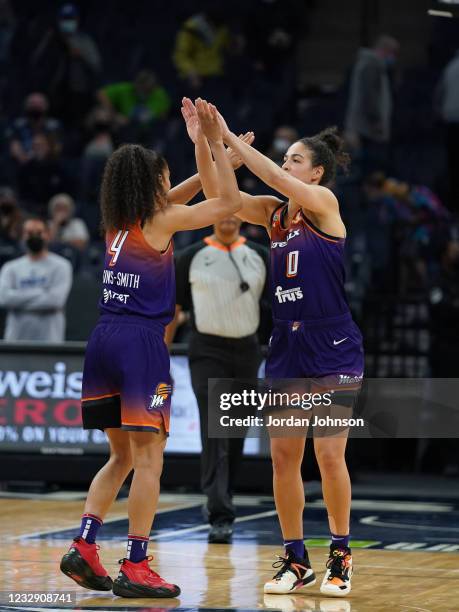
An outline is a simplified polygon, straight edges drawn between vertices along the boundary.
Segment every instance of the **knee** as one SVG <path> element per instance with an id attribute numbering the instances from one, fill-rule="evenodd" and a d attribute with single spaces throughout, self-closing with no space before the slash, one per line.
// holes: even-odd
<path id="1" fill-rule="evenodd" d="M 338 476 L 340 473 L 345 462 L 343 454 L 336 452 L 331 449 L 325 449 L 316 451 L 316 456 L 319 467 L 322 475 L 325 475 L 331 477 Z"/>
<path id="2" fill-rule="evenodd" d="M 132 469 L 133 465 L 132 457 L 130 451 L 127 450 L 126 452 L 112 452 L 110 457 L 110 461 L 115 468 L 121 472 L 125 472 L 127 474 Z"/>
<path id="3" fill-rule="evenodd" d="M 163 457 L 161 453 L 142 452 L 140 453 L 135 453 L 133 459 L 133 466 L 134 470 L 147 470 L 153 475 L 159 478 L 161 475 L 163 467 Z"/>
<path id="4" fill-rule="evenodd" d="M 292 453 L 287 447 L 273 449 L 272 456 L 273 472 L 278 477 L 282 477 L 288 475 L 293 475 L 293 469 L 300 469 L 301 465 L 301 458 L 297 457 L 296 453 Z"/>

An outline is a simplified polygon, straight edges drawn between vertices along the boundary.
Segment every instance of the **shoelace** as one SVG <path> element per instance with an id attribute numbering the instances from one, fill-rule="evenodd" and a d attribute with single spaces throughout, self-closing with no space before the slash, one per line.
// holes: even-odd
<path id="1" fill-rule="evenodd" d="M 101 549 L 100 545 L 96 544 L 95 547 L 96 545 L 95 551 L 96 549 L 96 555 L 98 561 L 99 559 L 98 551 Z M 79 537 L 75 537 L 73 541 L 77 543 L 81 541 L 84 541 L 83 538 Z"/>
<path id="2" fill-rule="evenodd" d="M 291 562 L 289 558 L 285 557 L 278 556 L 276 561 L 272 564 L 272 567 L 276 569 L 280 567 L 281 569 L 277 572 L 273 578 L 273 580 L 280 580 L 285 572 L 289 570 L 290 568 Z"/>
<path id="3" fill-rule="evenodd" d="M 333 551 L 326 564 L 326 566 L 330 571 L 329 580 L 335 578 L 344 579 L 344 572 L 346 568 L 345 560 L 346 552 L 338 549 Z"/>
<path id="4" fill-rule="evenodd" d="M 155 575 L 154 576 L 162 579 L 156 572 L 152 570 L 150 566 L 148 566 L 148 568 L 151 574 Z M 146 556 L 144 560 L 146 559 L 149 564 L 154 558 L 153 556 L 149 555 L 150 556 Z M 118 561 L 118 562 L 120 565 L 125 561 L 130 561 L 130 560 L 126 558 L 123 558 Z"/>

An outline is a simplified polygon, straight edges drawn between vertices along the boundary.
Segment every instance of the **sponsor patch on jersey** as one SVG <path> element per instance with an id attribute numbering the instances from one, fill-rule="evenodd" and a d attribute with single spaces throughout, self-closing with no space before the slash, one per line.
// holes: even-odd
<path id="1" fill-rule="evenodd" d="M 287 302 L 294 302 L 303 299 L 303 292 L 301 287 L 297 287 L 289 289 L 284 290 L 281 286 L 277 286 L 276 289 L 275 294 L 280 304 Z"/>
<path id="2" fill-rule="evenodd" d="M 103 299 L 104 303 L 106 303 L 110 300 L 116 300 L 122 303 L 126 304 L 129 297 L 130 297 L 129 294 L 124 294 L 118 293 L 110 289 L 108 291 L 105 287 L 103 290 Z"/>
<path id="3" fill-rule="evenodd" d="M 300 230 L 293 230 L 292 232 L 291 230 L 287 236 L 285 241 L 276 241 L 271 243 L 271 248 L 282 248 L 286 246 L 290 240 L 300 235 Z"/>

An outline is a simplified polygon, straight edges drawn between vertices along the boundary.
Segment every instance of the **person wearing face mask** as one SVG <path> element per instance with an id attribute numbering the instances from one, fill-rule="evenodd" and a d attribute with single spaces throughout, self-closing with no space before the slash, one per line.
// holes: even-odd
<path id="1" fill-rule="evenodd" d="M 73 4 L 69 3 L 61 6 L 58 12 L 56 26 L 45 33 L 31 59 L 31 66 L 33 70 L 44 74 L 57 115 L 69 124 L 79 125 L 94 103 L 94 92 L 97 85 L 97 80 L 102 68 L 101 57 L 96 43 L 89 34 L 80 30 L 80 17 L 78 8 Z"/>
<path id="2" fill-rule="evenodd" d="M 274 133 L 270 149 L 268 151 L 266 155 L 279 165 L 282 165 L 285 152 L 290 146 L 292 144 L 298 140 L 299 135 L 295 128 L 285 125 L 277 128 Z"/>
<path id="3" fill-rule="evenodd" d="M 391 36 L 383 35 L 377 39 L 372 48 L 361 48 L 358 53 L 357 59 L 352 70 L 345 121 L 346 139 L 349 146 L 356 152 L 360 152 L 362 176 L 365 176 L 374 171 L 387 169 L 393 112 L 393 98 L 390 73 L 397 59 L 400 48 L 399 42 Z"/>
<path id="4" fill-rule="evenodd" d="M 48 251 L 49 234 L 44 220 L 37 217 L 31 217 L 24 222 L 22 237 L 26 254 L 5 264 L 0 271 L 0 307 L 7 310 L 4 340 L 13 342 L 18 341 L 62 342 L 65 338 L 65 318 L 64 309 L 72 283 L 72 267 L 66 259 Z"/>
<path id="5" fill-rule="evenodd" d="M 7 136 L 9 139 L 10 155 L 15 161 L 21 165 L 27 163 L 33 155 L 33 139 L 38 134 L 45 134 L 53 137 L 60 149 L 60 122 L 54 118 L 48 116 L 49 103 L 45 95 L 39 92 L 34 92 L 27 96 L 25 100 L 24 107 L 25 115 L 14 120 L 10 128 L 7 129 Z"/>

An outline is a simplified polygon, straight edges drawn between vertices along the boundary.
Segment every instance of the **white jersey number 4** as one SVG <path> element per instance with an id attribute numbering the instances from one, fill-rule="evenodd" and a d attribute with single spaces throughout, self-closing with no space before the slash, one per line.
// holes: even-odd
<path id="1" fill-rule="evenodd" d="M 128 235 L 129 230 L 120 230 L 116 235 L 109 249 L 109 252 L 112 256 L 111 260 L 109 264 L 111 266 L 115 265 L 119 256 L 124 243 Z"/>
<path id="2" fill-rule="evenodd" d="M 299 251 L 295 250 L 288 253 L 287 258 L 287 267 L 286 274 L 287 278 L 291 278 L 296 276 L 298 271 Z"/>

